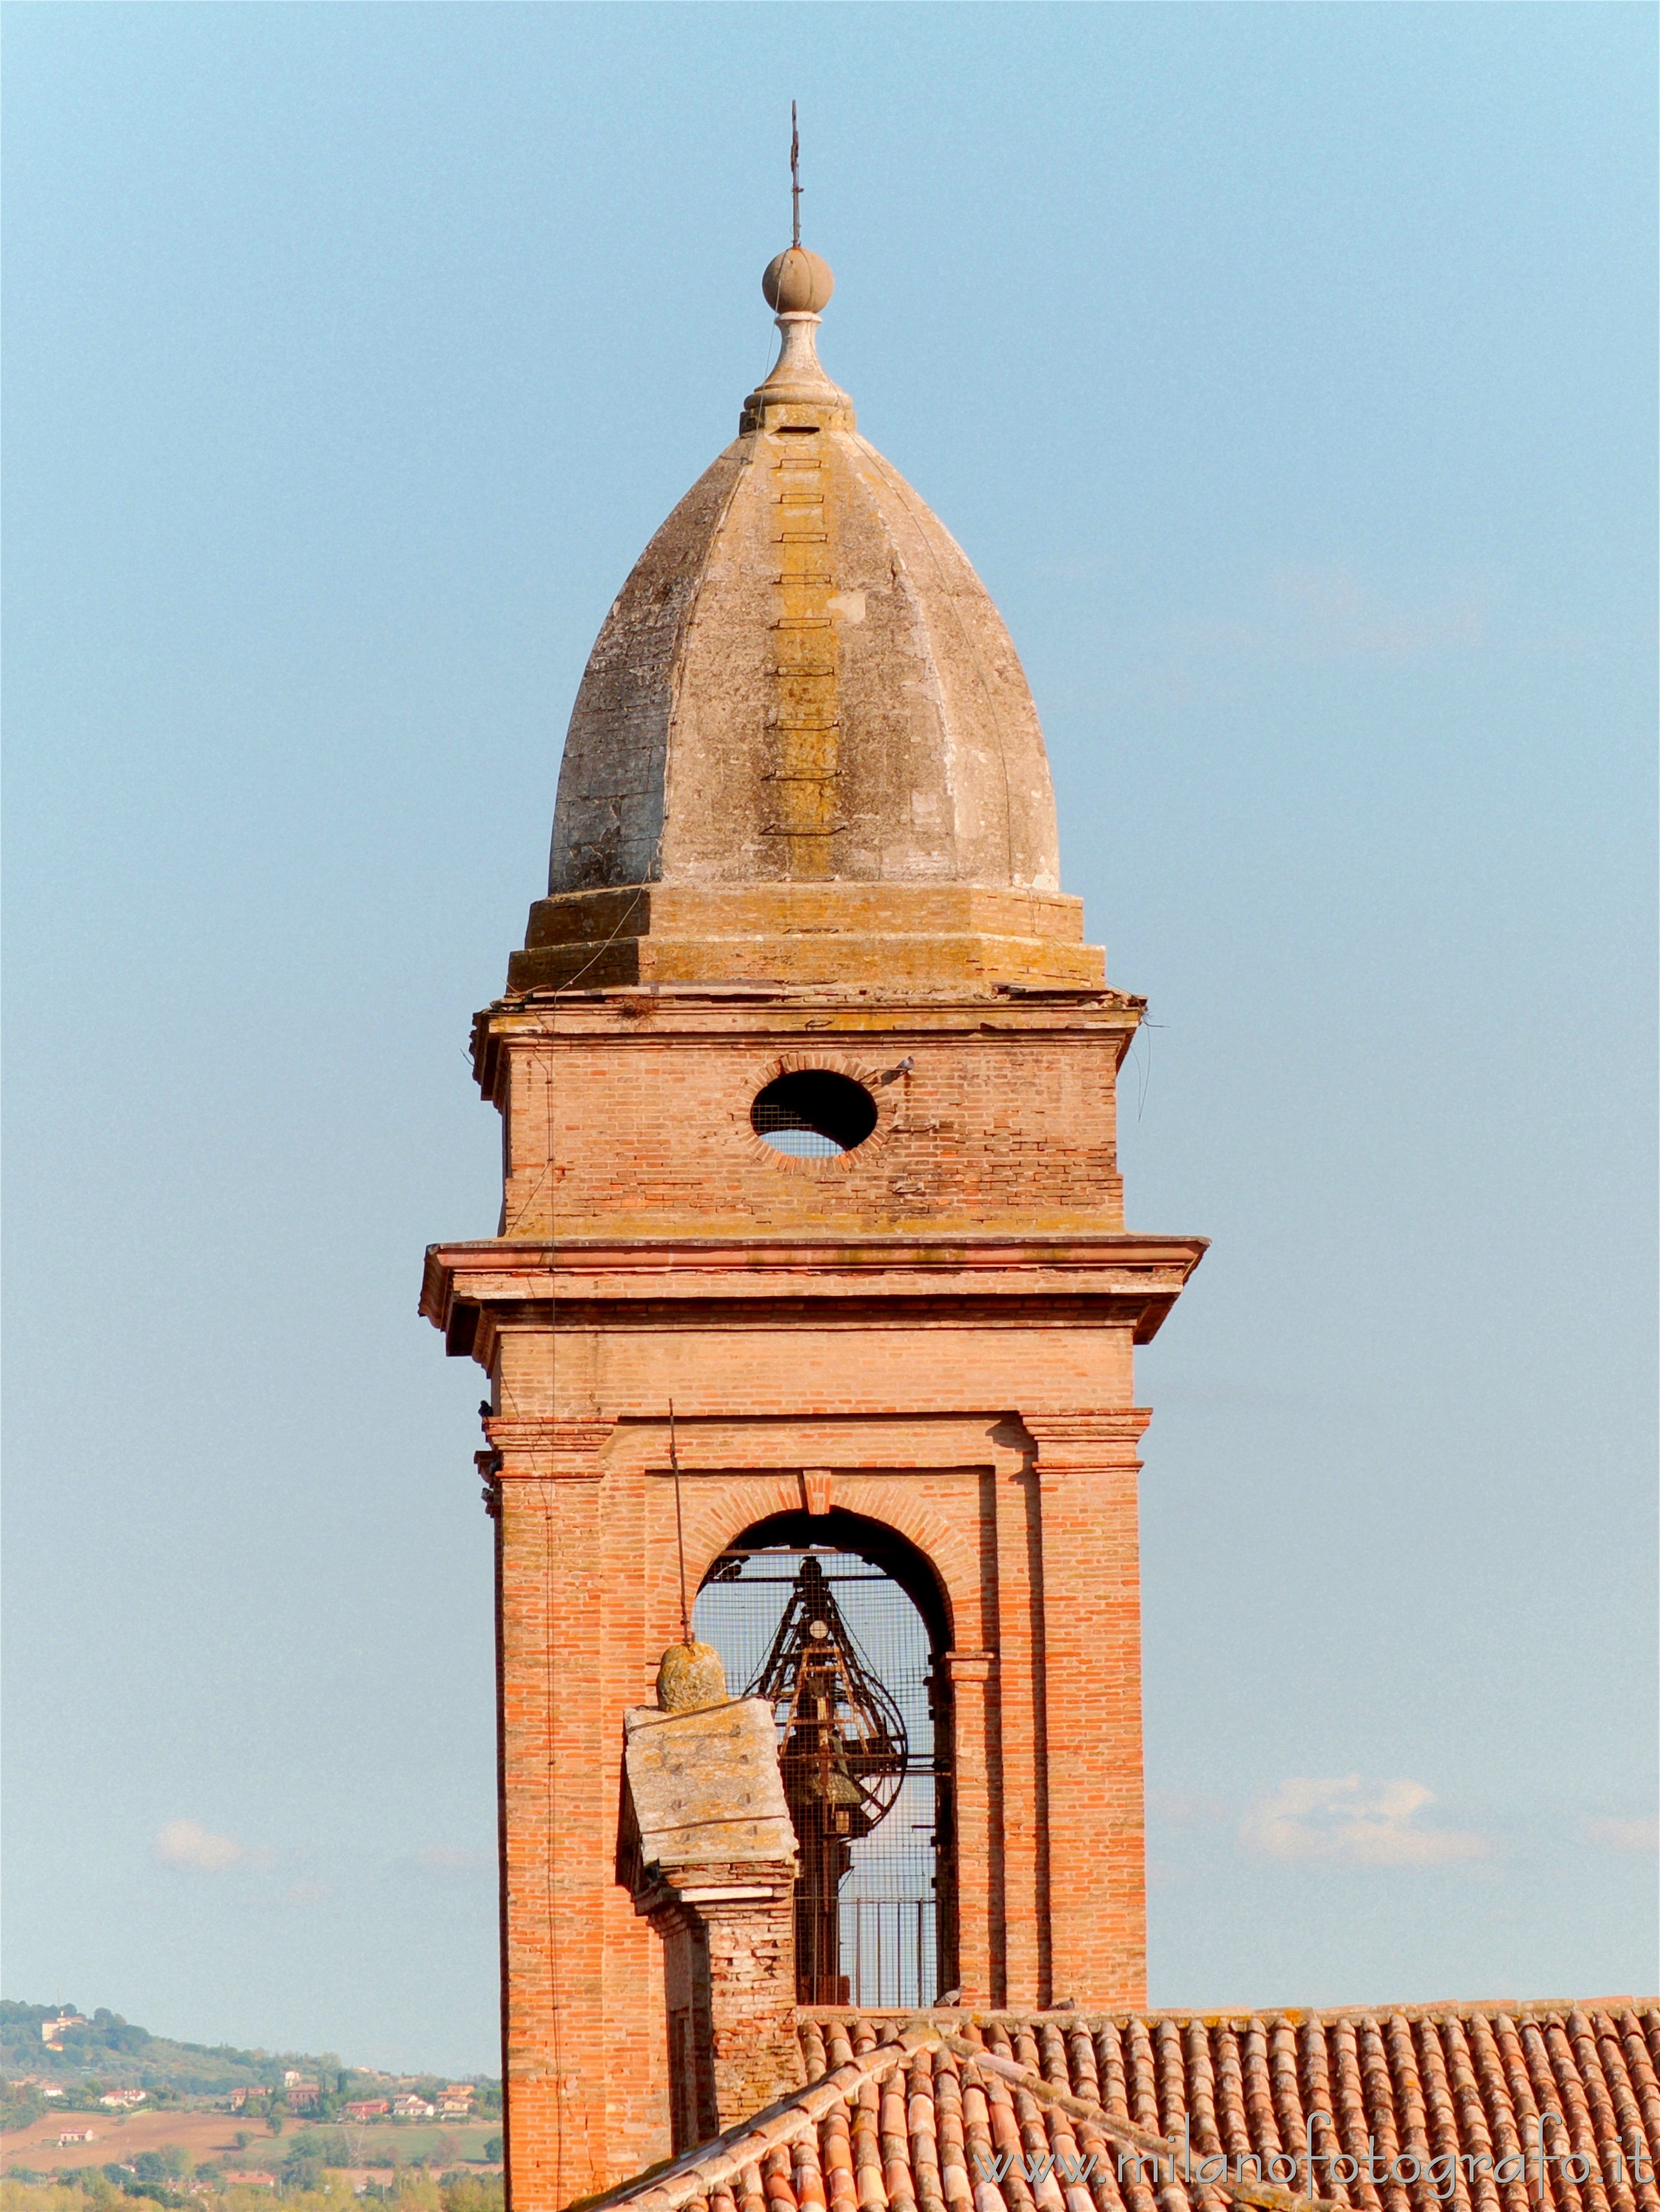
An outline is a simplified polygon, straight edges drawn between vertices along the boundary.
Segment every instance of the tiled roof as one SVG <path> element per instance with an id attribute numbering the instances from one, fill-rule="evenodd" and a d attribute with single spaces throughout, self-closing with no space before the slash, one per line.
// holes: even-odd
<path id="1" fill-rule="evenodd" d="M 1660 2003 L 1620 1997 L 1582 2002 L 1245 2014 L 801 2015 L 808 2087 L 707 2145 L 600 2201 L 642 2212 L 1226 2212 L 1230 2201 L 1289 2206 L 1288 2189 L 1358 2212 L 1660 2212 Z M 1155 2139 L 1168 2148 L 1162 2161 L 1146 2155 Z"/>

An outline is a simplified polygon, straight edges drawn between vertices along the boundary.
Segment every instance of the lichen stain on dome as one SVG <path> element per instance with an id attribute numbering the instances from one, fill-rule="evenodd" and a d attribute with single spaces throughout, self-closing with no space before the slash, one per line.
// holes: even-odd
<path id="1" fill-rule="evenodd" d="M 816 313 L 787 311 L 777 318 L 784 342 L 775 372 L 745 404 L 743 430 L 675 507 L 641 556 L 601 629 L 575 703 L 561 771 L 550 875 L 550 893 L 650 883 L 711 887 L 750 883 L 964 884 L 1052 892 L 1059 886 L 1055 808 L 1039 723 L 1014 647 L 988 596 L 952 538 L 896 471 L 854 428 L 851 404 L 824 375 L 812 347 Z"/>

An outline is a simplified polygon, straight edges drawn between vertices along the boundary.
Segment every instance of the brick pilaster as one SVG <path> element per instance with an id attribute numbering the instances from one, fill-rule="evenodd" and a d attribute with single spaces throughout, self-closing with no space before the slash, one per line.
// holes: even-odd
<path id="1" fill-rule="evenodd" d="M 1042 1505 L 1047 1787 L 1053 1999 L 1089 2006 L 1139 2006 L 1146 2003 L 1145 1821 L 1142 1762 L 1136 1446 L 1152 1416 L 1145 1408 L 1130 1408 L 1051 1418 L 1027 1416 L 1027 1426 L 1038 1447 L 1037 1474 Z"/>
<path id="2" fill-rule="evenodd" d="M 559 2206 L 590 2188 L 592 2173 L 606 2161 L 611 2121 L 604 2067 L 605 1927 L 611 1906 L 608 1811 L 593 1781 L 602 1765 L 600 1679 L 605 1634 L 605 1555 L 600 1531 L 603 1474 L 599 1455 L 610 1424 L 496 1419 L 489 1424 L 499 1488 L 500 1741 L 505 1977 L 504 2087 L 515 2203 Z"/>
<path id="3" fill-rule="evenodd" d="M 1045 1976 L 1048 1961 L 1047 1838 L 1043 1589 L 1037 1486 L 1031 1474 L 1001 1474 L 995 1484 L 997 1696 L 988 1709 L 996 1735 L 999 1783 L 995 1802 L 1001 1871 L 1000 1929 L 994 1906 L 994 1959 L 1000 1944 L 1003 1986 L 994 1987 L 993 2002 L 1017 2008 L 1047 2002 Z"/>
<path id="4" fill-rule="evenodd" d="M 994 1835 L 990 1751 L 996 1671 L 995 1656 L 980 1651 L 952 1651 L 942 1656 L 941 1667 L 951 1688 L 952 1785 L 955 1832 L 955 1867 L 946 1869 L 953 1881 L 957 1975 L 965 2007 L 992 2004 L 996 1970 L 992 1919 L 994 1868 L 1000 1897 L 1000 1838 Z"/>

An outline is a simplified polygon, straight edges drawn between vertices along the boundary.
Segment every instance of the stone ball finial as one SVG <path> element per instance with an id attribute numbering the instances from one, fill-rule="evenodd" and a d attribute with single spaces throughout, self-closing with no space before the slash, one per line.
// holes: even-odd
<path id="1" fill-rule="evenodd" d="M 670 1645 L 662 1656 L 657 1676 L 657 1698 L 660 1709 L 666 1712 L 692 1711 L 727 1702 L 727 1692 L 722 1663 L 714 1646 L 695 1641 Z"/>
<path id="2" fill-rule="evenodd" d="M 834 289 L 834 275 L 824 258 L 797 245 L 775 257 L 763 273 L 762 283 L 763 295 L 775 313 L 818 313 L 828 304 Z"/>

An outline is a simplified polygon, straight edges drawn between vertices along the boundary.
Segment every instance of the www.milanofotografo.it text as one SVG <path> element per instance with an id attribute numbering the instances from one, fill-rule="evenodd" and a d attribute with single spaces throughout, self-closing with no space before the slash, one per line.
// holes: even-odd
<path id="1" fill-rule="evenodd" d="M 1461 2172 L 1468 2185 L 1487 2175 L 1498 2185 L 1541 2182 L 1548 2171 L 1579 2187 L 1596 2178 L 1617 2184 L 1632 2181 L 1652 2181 L 1655 2170 L 1639 2129 L 1627 2130 L 1630 2141 L 1608 2145 L 1597 2160 L 1584 2152 L 1550 2150 L 1546 2146 L 1545 2124 L 1561 2117 L 1549 2112 L 1538 2115 L 1535 2146 L 1496 2158 L 1489 2153 L 1447 2153 L 1421 2157 L 1409 2151 L 1380 2158 L 1371 2135 L 1364 2157 L 1347 2152 L 1316 2152 L 1313 2147 L 1314 2123 L 1333 2124 L 1326 2113 L 1311 2113 L 1304 2154 L 1195 2154 L 1185 2127 L 1181 2153 L 1122 2150 L 1114 2165 L 1117 2182 L 1142 2182 L 1154 2190 L 1173 2184 L 1273 2186 L 1318 2196 L 1323 2185 L 1351 2185 L 1364 2178 L 1372 2184 L 1426 2185 L 1435 2196 L 1450 2202 Z M 1013 2170 L 1034 2185 L 1052 2178 L 1061 2184 L 1086 2184 L 1101 2166 L 1100 2154 L 1058 2151 L 1042 2154 L 976 2152 L 972 2160 L 978 2180 L 998 2185 Z"/>

